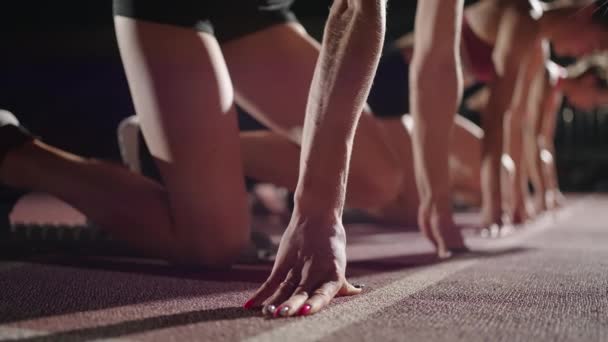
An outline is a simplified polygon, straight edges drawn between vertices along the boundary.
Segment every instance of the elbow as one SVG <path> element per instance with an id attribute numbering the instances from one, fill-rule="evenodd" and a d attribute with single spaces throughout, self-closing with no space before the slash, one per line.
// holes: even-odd
<path id="1" fill-rule="evenodd" d="M 364 54 L 372 50 L 374 54 L 379 54 L 386 29 L 386 0 L 335 0 L 332 5 L 325 27 L 324 45 L 326 39 L 345 42 L 354 38 L 358 45 L 359 53 Z"/>
<path id="2" fill-rule="evenodd" d="M 335 0 L 330 11 L 330 19 L 336 17 L 343 18 L 345 17 L 351 19 L 362 19 L 370 21 L 378 21 L 384 23 L 386 14 L 386 0 Z"/>
<path id="3" fill-rule="evenodd" d="M 424 36 L 420 37 L 417 33 L 414 38 L 417 42 L 421 39 L 428 39 L 428 41 L 422 44 L 416 44 L 413 54 L 411 64 L 415 72 L 417 70 L 424 75 L 429 73 L 436 72 L 436 73 L 445 72 L 453 73 L 460 69 L 460 51 L 458 45 L 451 37 L 434 37 Z"/>
<path id="4" fill-rule="evenodd" d="M 433 57 L 421 59 L 420 62 L 413 62 L 410 68 L 410 72 L 409 79 L 411 95 L 413 97 L 426 94 L 441 94 L 442 98 L 446 100 L 458 101 L 462 92 L 462 75 L 458 60 L 443 56 L 431 56 Z"/>
<path id="5" fill-rule="evenodd" d="M 342 2 L 346 2 L 348 7 L 353 9 L 357 14 L 381 14 L 385 12 L 386 0 L 341 0 Z"/>
<path id="6" fill-rule="evenodd" d="M 455 85 L 461 78 L 461 63 L 459 53 L 456 47 L 438 40 L 431 43 L 426 47 L 421 49 L 415 48 L 410 67 L 410 82 L 415 86 L 423 86 L 428 83 L 446 83 L 451 86 Z"/>
<path id="7" fill-rule="evenodd" d="M 421 62 L 412 62 L 410 69 L 410 80 L 415 85 L 423 85 L 429 83 L 435 83 L 439 81 L 443 82 L 454 83 L 460 78 L 460 68 L 457 61 L 455 59 L 445 58 L 431 58 L 433 57 L 422 60 Z"/>

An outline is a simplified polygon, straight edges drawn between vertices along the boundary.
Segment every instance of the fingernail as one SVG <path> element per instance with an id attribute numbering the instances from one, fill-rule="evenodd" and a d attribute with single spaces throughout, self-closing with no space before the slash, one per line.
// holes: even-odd
<path id="1" fill-rule="evenodd" d="M 264 306 L 264 307 L 262 311 L 263 314 L 268 316 L 269 315 L 273 315 L 276 310 L 276 306 L 275 306 L 271 304 Z"/>
<path id="2" fill-rule="evenodd" d="M 311 309 L 311 305 L 307 304 L 306 303 L 300 310 L 298 314 L 302 316 L 308 315 L 310 313 Z"/>
<path id="3" fill-rule="evenodd" d="M 364 284 L 355 284 L 352 286 L 358 289 L 363 289 L 367 286 Z"/>
<path id="4" fill-rule="evenodd" d="M 278 315 L 282 317 L 286 317 L 288 315 L 290 308 L 289 306 L 284 306 L 279 309 L 281 310 L 278 310 Z"/>
<path id="5" fill-rule="evenodd" d="M 251 309 L 251 308 L 253 305 L 253 299 L 249 299 L 251 300 L 248 300 L 244 303 L 243 308 L 246 309 Z"/>

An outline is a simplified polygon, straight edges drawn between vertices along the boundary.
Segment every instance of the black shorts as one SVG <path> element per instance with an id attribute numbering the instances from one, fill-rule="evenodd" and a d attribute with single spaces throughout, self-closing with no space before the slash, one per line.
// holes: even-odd
<path id="1" fill-rule="evenodd" d="M 387 118 L 398 117 L 409 113 L 410 101 L 409 97 L 410 93 L 409 84 L 409 65 L 406 61 L 400 49 L 395 48 L 391 48 L 382 55 L 379 63 L 367 101 L 375 116 Z"/>
<path id="2" fill-rule="evenodd" d="M 189 28 L 201 32 L 206 32 L 215 35 L 219 42 L 224 42 L 244 36 L 277 24 L 292 22 L 297 20 L 290 8 L 294 0 L 156 0 L 113 0 L 113 15 L 123 16 L 146 21 Z"/>
<path id="3" fill-rule="evenodd" d="M 409 70 L 410 66 L 406 61 L 400 49 L 392 47 L 384 53 L 380 60 L 368 98 L 367 102 L 371 109 L 374 116 L 381 118 L 391 118 L 400 117 L 410 113 L 410 101 Z M 480 123 L 479 113 L 474 112 L 464 106 L 467 99 L 483 88 L 484 83 L 478 83 L 464 89 L 459 113 L 476 123 Z"/>

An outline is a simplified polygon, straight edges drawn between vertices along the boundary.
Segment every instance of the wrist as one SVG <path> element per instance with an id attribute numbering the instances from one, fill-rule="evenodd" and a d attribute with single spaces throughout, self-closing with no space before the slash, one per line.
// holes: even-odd
<path id="1" fill-rule="evenodd" d="M 330 200 L 331 196 L 324 196 L 323 194 L 315 195 L 310 192 L 304 193 L 296 190 L 294 197 L 294 204 L 293 217 L 301 221 L 307 221 L 326 226 L 341 223 L 343 207 L 340 201 L 336 199 Z"/>
<path id="2" fill-rule="evenodd" d="M 288 228 L 310 237 L 323 238 L 331 239 L 336 238 L 344 243 L 346 239 L 346 233 L 343 225 L 340 219 L 330 213 L 317 211 L 313 213 L 308 212 L 304 213 L 299 211 L 298 208 L 294 208 L 289 226 Z"/>
<path id="3" fill-rule="evenodd" d="M 345 199 L 346 185 L 343 180 L 343 176 L 338 177 L 338 179 L 333 179 L 326 176 L 319 175 L 315 176 L 313 172 L 314 168 L 309 168 L 300 178 L 294 194 L 294 211 L 302 216 L 316 221 L 328 223 L 341 222 L 343 208 Z"/>

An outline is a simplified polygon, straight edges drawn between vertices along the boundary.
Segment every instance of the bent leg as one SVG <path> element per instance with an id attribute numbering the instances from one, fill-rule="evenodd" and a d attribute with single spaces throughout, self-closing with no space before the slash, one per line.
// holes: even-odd
<path id="1" fill-rule="evenodd" d="M 261 182 L 267 182 L 294 191 L 296 187 L 299 173 L 300 146 L 271 131 L 251 131 L 240 133 L 242 154 L 244 171 L 247 176 Z"/>
<path id="2" fill-rule="evenodd" d="M 178 258 L 193 259 L 203 263 L 214 263 L 234 258 L 248 239 L 249 221 L 238 134 L 231 81 L 218 44 L 213 36 L 182 28 L 140 21 L 124 17 L 115 17 L 117 36 L 136 111 L 141 123 L 144 136 L 165 183 L 172 222 L 171 232 L 175 237 Z"/>
<path id="3" fill-rule="evenodd" d="M 49 193 L 67 202 L 79 210 L 114 236 L 129 243 L 140 252 L 163 258 L 173 258 L 174 237 L 171 231 L 171 216 L 165 189 L 158 184 L 144 177 L 135 174 L 120 166 L 105 162 L 83 158 L 57 149 L 45 144 L 38 140 L 34 141 L 8 153 L 0 169 L 0 179 L 3 183 L 14 187 Z"/>

